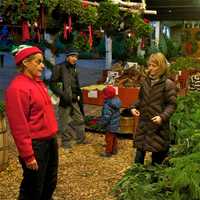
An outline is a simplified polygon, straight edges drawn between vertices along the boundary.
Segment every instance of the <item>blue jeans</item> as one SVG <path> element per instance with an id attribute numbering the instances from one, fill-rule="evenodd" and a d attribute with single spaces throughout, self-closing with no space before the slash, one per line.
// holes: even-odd
<path id="1" fill-rule="evenodd" d="M 38 163 L 39 169 L 36 171 L 27 168 L 24 161 L 20 158 L 19 159 L 23 169 L 23 179 L 21 183 L 19 195 L 18 200 L 53 200 L 52 196 L 57 184 L 58 159 L 58 148 L 57 139 L 58 138 L 54 137 L 53 138 L 45 140 L 33 140 L 32 143 L 33 148 L 36 159 Z"/>

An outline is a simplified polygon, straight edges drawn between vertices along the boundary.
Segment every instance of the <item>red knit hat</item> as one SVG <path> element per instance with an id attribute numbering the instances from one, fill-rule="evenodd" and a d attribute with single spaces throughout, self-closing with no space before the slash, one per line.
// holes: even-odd
<path id="1" fill-rule="evenodd" d="M 12 52 L 18 52 L 15 55 L 15 61 L 16 65 L 20 64 L 24 59 L 32 55 L 37 53 L 41 53 L 42 55 L 42 51 L 37 47 L 33 46 L 20 45 L 22 46 L 20 46 Z"/>
<path id="2" fill-rule="evenodd" d="M 109 99 L 113 98 L 116 94 L 116 91 L 114 87 L 110 85 L 106 87 L 106 89 L 105 87 L 103 91 L 104 97 L 105 99 Z"/>

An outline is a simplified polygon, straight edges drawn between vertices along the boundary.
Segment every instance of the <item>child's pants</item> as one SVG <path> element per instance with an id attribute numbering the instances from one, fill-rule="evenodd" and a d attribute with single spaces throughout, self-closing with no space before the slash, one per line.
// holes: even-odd
<path id="1" fill-rule="evenodd" d="M 117 152 L 117 138 L 116 134 L 110 133 L 112 132 L 107 132 L 105 137 L 106 145 L 106 153 L 112 153 L 110 154 L 115 153 Z"/>

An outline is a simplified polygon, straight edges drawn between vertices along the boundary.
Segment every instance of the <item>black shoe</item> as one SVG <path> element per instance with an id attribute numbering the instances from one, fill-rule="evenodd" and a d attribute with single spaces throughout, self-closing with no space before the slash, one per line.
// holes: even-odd
<path id="1" fill-rule="evenodd" d="M 115 155 L 118 153 L 118 150 L 113 150 L 112 154 Z"/>
<path id="2" fill-rule="evenodd" d="M 113 154 L 106 152 L 104 152 L 99 154 L 101 155 L 99 156 L 104 157 L 111 157 L 112 155 Z"/>

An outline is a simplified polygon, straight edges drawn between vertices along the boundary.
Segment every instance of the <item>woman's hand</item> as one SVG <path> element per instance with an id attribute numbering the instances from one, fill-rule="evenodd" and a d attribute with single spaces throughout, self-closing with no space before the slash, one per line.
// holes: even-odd
<path id="1" fill-rule="evenodd" d="M 140 114 L 139 110 L 138 110 L 134 108 L 130 110 L 132 111 L 131 112 L 134 116 L 138 116 L 136 117 L 140 116 Z"/>
<path id="2" fill-rule="evenodd" d="M 28 169 L 35 170 L 37 171 L 39 167 L 38 166 L 36 159 L 35 159 L 31 161 L 26 163 L 26 166 Z"/>
<path id="3" fill-rule="evenodd" d="M 156 124 L 160 125 L 162 122 L 162 118 L 160 116 L 156 116 L 151 119 L 151 120 Z"/>

